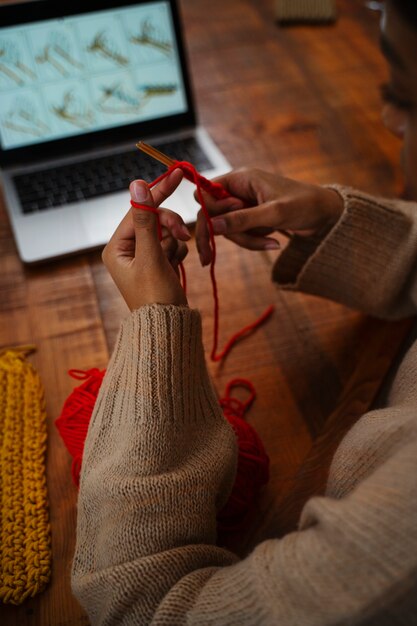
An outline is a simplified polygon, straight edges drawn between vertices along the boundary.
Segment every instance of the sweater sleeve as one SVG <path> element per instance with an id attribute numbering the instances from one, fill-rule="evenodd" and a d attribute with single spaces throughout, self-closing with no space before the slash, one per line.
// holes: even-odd
<path id="1" fill-rule="evenodd" d="M 184 307 L 154 305 L 139 308 L 124 321 L 92 415 L 84 450 L 78 503 L 77 540 L 72 573 L 73 590 L 86 610 L 93 624 L 150 624 L 159 604 L 172 588 L 191 572 L 197 570 L 194 584 L 201 585 L 214 569 L 237 561 L 234 555 L 216 546 L 216 514 L 226 502 L 234 481 L 237 459 L 236 436 L 223 415 L 206 369 L 201 334 L 201 320 L 198 312 Z"/>
<path id="2" fill-rule="evenodd" d="M 222 416 L 204 364 L 199 313 L 184 308 L 153 306 L 140 308 L 124 322 L 92 416 L 85 447 L 78 506 L 77 541 L 72 574 L 73 591 L 86 610 L 93 625 L 152 625 L 271 626 L 336 626 L 340 624 L 389 626 L 394 623 L 411 624 L 416 612 L 416 554 L 417 482 L 415 478 L 416 443 L 408 436 L 402 449 L 340 501 L 329 497 L 311 499 L 303 511 L 299 532 L 260 544 L 249 557 L 240 561 L 231 553 L 216 546 L 215 516 L 230 492 L 236 465 L 235 435 Z"/>
<path id="3" fill-rule="evenodd" d="M 279 257 L 273 269 L 273 279 L 283 288 L 301 291 L 328 298 L 369 314 L 389 319 L 405 317 L 416 313 L 417 307 L 417 203 L 375 198 L 349 188 L 330 186 L 343 197 L 344 210 L 340 219 L 329 232 L 310 238 L 295 236 Z"/>
<path id="4" fill-rule="evenodd" d="M 417 625 L 417 537 L 415 527 L 417 516 L 417 482 L 415 476 L 415 462 L 417 451 L 417 442 L 414 436 L 364 480 L 349 494 L 339 500 L 329 497 L 316 497 L 309 500 L 303 510 L 298 531 L 287 535 L 279 540 L 269 540 L 260 544 L 245 560 L 217 571 L 206 583 L 183 623 L 209 626 L 302 626 L 390 626 L 394 624 Z"/>

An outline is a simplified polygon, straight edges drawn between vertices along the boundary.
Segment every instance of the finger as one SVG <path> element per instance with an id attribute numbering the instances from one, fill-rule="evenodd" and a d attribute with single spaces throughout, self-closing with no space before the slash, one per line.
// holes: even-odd
<path id="1" fill-rule="evenodd" d="M 221 214 L 221 213 L 240 209 L 245 206 L 243 201 L 239 198 L 232 196 L 224 199 L 218 200 L 214 199 L 211 195 L 202 190 L 201 189 L 201 193 L 206 207 L 208 212 L 210 216 Z M 199 196 L 196 190 L 194 194 L 195 199 L 199 204 L 200 202 Z"/>
<path id="2" fill-rule="evenodd" d="M 156 186 L 152 190 L 152 194 L 154 201 L 156 207 L 159 207 L 175 190 L 183 179 L 183 173 L 181 169 L 177 168 L 170 173 L 170 175 L 165 178 Z"/>
<path id="3" fill-rule="evenodd" d="M 113 243 L 122 240 L 127 239 L 134 238 L 134 228 L 132 223 L 131 210 L 129 209 L 117 227 L 112 236 L 109 243 Z"/>
<path id="4" fill-rule="evenodd" d="M 261 227 L 280 228 L 286 228 L 289 226 L 284 223 L 279 222 L 284 221 L 282 216 L 280 216 L 276 202 L 270 202 L 256 207 L 244 209 L 229 213 L 224 214 L 220 217 L 213 218 L 212 223 L 215 235 L 229 235 L 243 232 Z"/>
<path id="5" fill-rule="evenodd" d="M 177 252 L 179 243 L 177 239 L 172 236 L 168 234 L 168 235 L 164 237 L 161 241 L 161 247 L 163 252 L 170 262 L 174 259 Z"/>
<path id="6" fill-rule="evenodd" d="M 178 248 L 177 254 L 176 257 L 179 263 L 183 261 L 185 261 L 184 260 L 188 254 L 188 247 L 186 243 L 182 242 L 180 242 Z"/>
<path id="7" fill-rule="evenodd" d="M 206 218 L 201 209 L 197 216 L 195 231 L 196 243 L 201 263 L 203 266 L 208 265 L 211 261 L 212 257 L 212 253 L 210 243 L 210 239 L 208 227 Z"/>
<path id="8" fill-rule="evenodd" d="M 178 266 L 186 257 L 188 253 L 188 248 L 186 243 L 182 242 L 178 242 L 178 246 L 175 255 L 172 260 L 171 263 L 173 265 L 174 269 L 178 267 Z"/>
<path id="9" fill-rule="evenodd" d="M 280 249 L 280 243 L 273 238 L 269 237 L 261 237 L 252 235 L 245 233 L 240 233 L 238 234 L 226 236 L 226 238 L 232 241 L 239 246 L 246 249 L 255 251 L 266 250 L 276 250 Z"/>
<path id="10" fill-rule="evenodd" d="M 257 204 L 257 193 L 256 188 L 258 179 L 261 172 L 260 170 L 254 169 L 241 168 L 230 172 L 218 177 L 214 178 L 213 181 L 222 185 L 234 199 L 242 201 L 246 204 Z M 205 196 L 208 202 L 211 203 L 210 196 Z"/>
<path id="11" fill-rule="evenodd" d="M 176 239 L 184 240 L 186 241 L 190 239 L 191 235 L 181 216 L 173 211 L 164 208 L 160 208 L 159 211 L 160 223 L 163 228 L 165 227 Z"/>
<path id="12" fill-rule="evenodd" d="M 158 217 L 155 213 L 148 210 L 132 207 L 133 224 L 135 233 L 135 257 L 150 260 L 156 260 L 161 258 L 162 252 L 159 241 L 158 228 Z M 154 201 L 148 186 L 145 181 L 137 180 L 130 183 L 130 192 L 133 201 L 140 204 L 154 208 Z"/>
<path id="13" fill-rule="evenodd" d="M 174 269 L 177 270 L 178 266 L 185 258 L 188 253 L 188 248 L 186 244 L 182 241 L 177 240 L 169 234 L 162 239 L 161 244 L 162 249 L 165 255 Z"/>

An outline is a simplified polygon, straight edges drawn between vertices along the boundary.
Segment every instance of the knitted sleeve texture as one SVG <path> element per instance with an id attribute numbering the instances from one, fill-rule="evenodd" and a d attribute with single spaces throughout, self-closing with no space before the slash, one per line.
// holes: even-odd
<path id="1" fill-rule="evenodd" d="M 344 201 L 344 211 L 336 225 L 325 235 L 306 238 L 295 236 L 281 254 L 273 270 L 273 279 L 283 288 L 297 290 L 328 298 L 377 317 L 398 318 L 414 314 L 417 308 L 417 203 L 375 198 L 349 188 L 332 185 L 331 187 L 341 195 Z"/>
<path id="2" fill-rule="evenodd" d="M 199 587 L 212 569 L 233 563 L 237 557 L 216 546 L 216 513 L 226 503 L 234 481 L 237 458 L 236 438 L 220 408 L 206 369 L 201 338 L 201 322 L 199 313 L 184 307 L 153 305 L 139 308 L 124 322 L 95 406 L 85 444 L 78 505 L 77 543 L 73 566 L 73 589 L 85 607 L 93 624 L 149 624 L 161 600 L 190 572 L 203 568 L 188 585 Z"/>
<path id="3" fill-rule="evenodd" d="M 73 591 L 89 615 L 92 625 L 225 626 L 318 626 L 415 624 L 417 571 L 417 482 L 415 478 L 416 434 L 399 423 L 404 441 L 389 454 L 384 448 L 384 463 L 374 450 L 371 470 L 365 478 L 362 466 L 367 458 L 353 454 L 348 475 L 361 471 L 362 482 L 340 499 L 331 496 L 311 499 L 303 510 L 299 531 L 261 544 L 246 559 L 239 561 L 233 554 L 216 546 L 216 511 L 226 502 L 234 479 L 237 452 L 234 434 L 221 413 L 205 368 L 199 313 L 186 308 L 157 305 L 139 308 L 124 322 L 92 416 L 84 452 L 78 506 L 77 541 L 72 574 Z M 409 414 L 414 417 L 414 403 Z"/>

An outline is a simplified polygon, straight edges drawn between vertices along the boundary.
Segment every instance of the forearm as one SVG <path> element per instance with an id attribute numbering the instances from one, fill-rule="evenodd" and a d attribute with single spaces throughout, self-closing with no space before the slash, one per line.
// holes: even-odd
<path id="1" fill-rule="evenodd" d="M 134 614 L 140 623 L 146 623 L 168 590 L 191 570 L 228 564 L 236 560 L 233 555 L 216 547 L 216 513 L 225 503 L 233 484 L 237 452 L 234 433 L 222 415 L 206 370 L 201 339 L 201 321 L 198 313 L 185 307 L 151 306 L 136 310 L 124 323 L 93 414 L 86 442 L 80 486 L 76 551 L 73 569 L 73 588 L 94 623 L 121 623 Z"/>
<path id="2" fill-rule="evenodd" d="M 415 313 L 417 306 L 415 293 L 417 285 L 416 269 L 417 259 L 417 204 L 407 202 L 374 198 L 347 188 L 334 186 L 344 199 L 344 211 L 337 223 L 328 231 L 314 238 L 295 237 L 279 258 L 274 268 L 273 277 L 283 288 L 299 290 L 328 298 L 377 316 L 391 318 L 407 316 Z"/>
<path id="3" fill-rule="evenodd" d="M 96 405 L 86 443 L 80 489 L 76 552 L 73 568 L 73 589 L 94 624 L 134 625 L 167 624 L 174 626 L 197 624 L 220 626 L 282 625 L 329 626 L 344 623 L 376 623 L 388 626 L 394 618 L 406 624 L 415 613 L 415 594 L 411 578 L 415 569 L 416 542 L 414 529 L 416 516 L 415 437 L 412 430 L 405 430 L 406 420 L 396 427 L 401 437 L 387 463 L 375 468 L 347 497 L 311 499 L 301 517 L 300 530 L 281 539 L 264 542 L 243 561 L 215 546 L 215 514 L 230 493 L 236 459 L 235 436 L 221 415 L 204 366 L 200 336 L 200 321 L 197 313 L 170 307 L 145 307 L 131 316 L 124 324 Z M 361 460 L 353 456 L 349 475 L 362 470 Z M 396 606 L 398 587 L 404 590 L 404 605 Z M 179 340 L 182 346 L 177 357 L 171 346 Z M 414 406 L 410 406 L 410 416 L 414 419 Z M 380 424 L 374 417 L 370 425 Z M 371 441 L 382 442 L 377 435 Z"/>

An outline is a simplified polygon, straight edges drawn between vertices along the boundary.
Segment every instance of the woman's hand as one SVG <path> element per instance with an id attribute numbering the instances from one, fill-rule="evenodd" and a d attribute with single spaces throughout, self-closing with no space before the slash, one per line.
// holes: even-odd
<path id="1" fill-rule="evenodd" d="M 131 311 L 144 305 L 156 303 L 165 304 L 186 305 L 187 301 L 178 277 L 178 265 L 185 257 L 188 251 L 185 242 L 191 236 L 179 215 L 162 208 L 159 214 L 163 240 L 159 241 L 156 215 L 147 210 L 132 208 L 119 225 L 102 254 L 103 261 Z M 132 198 L 135 202 L 157 208 L 176 189 L 182 178 L 182 171 L 174 170 L 169 177 L 165 179 L 151 192 L 147 184 L 143 181 L 138 180 L 131 183 L 130 190 Z"/>
<path id="2" fill-rule="evenodd" d="M 215 235 L 223 235 L 242 247 L 253 250 L 278 249 L 280 244 L 274 239 L 268 236 L 276 230 L 308 236 L 326 226 L 336 223 L 343 210 L 343 202 L 338 193 L 330 189 L 295 181 L 256 169 L 241 169 L 214 179 L 227 189 L 232 197 L 218 201 L 205 194 L 206 205 L 211 216 Z M 197 221 L 196 232 L 196 239 L 202 265 L 207 265 L 211 260 L 212 256 L 206 219 L 200 210 Z"/>

